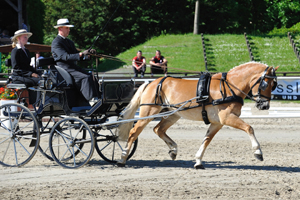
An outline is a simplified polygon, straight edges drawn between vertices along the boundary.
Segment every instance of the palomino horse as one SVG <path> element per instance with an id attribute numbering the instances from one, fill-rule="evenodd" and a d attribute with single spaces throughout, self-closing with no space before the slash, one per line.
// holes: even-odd
<path id="1" fill-rule="evenodd" d="M 251 90 L 253 95 L 252 100 L 256 101 L 256 107 L 261 110 L 269 109 L 271 91 L 276 88 L 277 80 L 275 72 L 278 68 L 269 67 L 265 64 L 254 62 L 249 62 L 233 68 L 227 73 L 227 77 L 220 73 L 216 74 L 211 77 L 211 83 L 209 89 L 209 102 L 219 102 L 205 104 L 205 108 L 210 125 L 203 141 L 195 156 L 196 160 L 195 169 L 204 169 L 202 162 L 202 158 L 207 147 L 218 131 L 225 125 L 233 127 L 244 131 L 249 135 L 254 153 L 255 157 L 262 161 L 263 159 L 262 152 L 259 144 L 256 138 L 252 127 L 239 118 L 243 104 L 243 100 Z M 123 119 L 129 119 L 133 118 L 136 111 L 140 105 L 140 118 L 157 114 L 166 109 L 171 110 L 180 105 L 196 96 L 197 80 L 187 80 L 169 77 L 160 85 L 160 91 L 158 95 L 158 86 L 162 78 L 156 80 L 147 85 L 146 83 L 140 86 L 130 103 L 124 111 L 123 115 Z M 203 121 L 201 102 L 200 104 L 193 100 L 181 111 L 176 112 L 166 118 L 162 117 L 161 121 L 157 124 L 153 130 L 166 143 L 170 150 L 169 153 L 171 158 L 175 161 L 177 153 L 177 145 L 166 133 L 167 129 L 182 117 L 183 118 L 192 120 Z M 125 166 L 126 159 L 132 145 L 144 128 L 154 118 L 138 120 L 132 129 L 132 123 L 123 124 L 119 126 L 119 136 L 128 139 L 126 148 L 122 153 L 121 159 L 118 163 L 118 166 Z M 234 99 L 229 101 L 214 101 L 224 98 L 224 94 L 227 97 L 233 96 L 238 97 L 239 101 Z M 224 82 L 221 84 L 222 78 Z"/>

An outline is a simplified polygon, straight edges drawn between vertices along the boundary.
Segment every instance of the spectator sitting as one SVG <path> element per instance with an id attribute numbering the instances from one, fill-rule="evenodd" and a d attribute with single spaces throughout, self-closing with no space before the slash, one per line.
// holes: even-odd
<path id="1" fill-rule="evenodd" d="M 166 77 L 167 75 L 167 62 L 168 62 L 161 54 L 160 50 L 157 50 L 156 52 L 156 56 L 151 59 L 150 62 L 151 76 L 152 78 L 154 74 L 165 74 Z"/>
<path id="2" fill-rule="evenodd" d="M 139 50 L 137 53 L 137 56 L 134 57 L 132 61 L 132 64 L 135 75 L 135 77 L 138 77 L 139 72 L 141 74 L 141 78 L 145 77 L 144 76 L 144 74 L 146 70 L 146 61 L 145 57 L 142 56 L 142 51 Z"/>

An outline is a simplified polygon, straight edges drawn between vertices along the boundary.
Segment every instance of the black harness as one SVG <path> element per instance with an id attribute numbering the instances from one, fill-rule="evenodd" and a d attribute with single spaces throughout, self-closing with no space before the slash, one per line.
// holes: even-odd
<path id="1" fill-rule="evenodd" d="M 222 96 L 222 98 L 214 100 L 210 103 L 208 102 L 209 100 L 207 99 L 201 102 L 197 102 L 200 103 L 201 103 L 202 109 L 202 117 L 205 124 L 210 124 L 209 120 L 208 119 L 207 113 L 204 106 L 212 104 L 213 106 L 226 103 L 233 102 L 238 102 L 244 105 L 244 102 L 242 97 L 236 95 L 229 85 L 227 81 L 226 82 L 227 73 L 222 73 L 222 76 L 220 82 L 220 92 Z M 228 87 L 232 95 L 227 97 L 226 95 L 225 82 Z M 211 76 L 209 79 L 208 86 L 204 88 L 207 88 L 207 93 L 209 92 L 209 88 L 211 79 Z M 201 75 L 199 79 L 198 84 L 203 81 L 200 80 L 201 79 Z M 223 86 L 223 91 L 222 89 Z M 201 96 L 200 97 L 201 99 Z"/>
<path id="2" fill-rule="evenodd" d="M 269 68 L 268 66 L 262 75 L 251 88 L 251 91 L 255 85 L 259 84 L 259 89 L 257 95 L 253 95 L 253 97 L 258 97 L 258 100 L 252 99 L 249 95 L 238 89 L 238 88 L 231 84 L 226 80 L 227 76 L 227 73 L 222 73 L 222 76 L 220 80 L 220 91 L 222 98 L 214 100 L 211 102 L 209 102 L 209 91 L 211 80 L 211 75 L 208 73 L 202 73 L 198 81 L 196 95 L 196 102 L 199 104 L 195 106 L 189 106 L 182 109 L 180 111 L 196 108 L 202 106 L 202 117 L 205 124 L 210 124 L 205 107 L 207 105 L 213 105 L 213 106 L 226 103 L 235 102 L 242 103 L 240 104 L 244 105 L 244 101 L 242 97 L 236 95 L 232 89 L 231 89 L 230 85 L 234 87 L 243 93 L 258 104 L 262 104 L 267 100 L 263 100 L 259 97 L 263 97 L 270 100 L 270 97 L 267 97 L 261 94 L 260 92 L 265 90 L 268 86 L 270 80 L 274 80 L 274 84 L 272 88 L 272 91 L 276 89 L 277 83 L 277 77 L 273 68 L 272 75 L 266 75 Z M 180 104 L 181 105 L 188 102 L 192 103 L 192 99 L 187 101 L 176 104 L 164 104 L 161 95 L 161 91 L 163 82 L 165 81 L 167 77 L 164 77 L 159 83 L 156 88 L 155 103 L 147 104 L 142 104 L 139 106 L 148 105 L 157 105 L 162 106 L 168 108 L 172 107 L 173 108 L 180 108 Z M 233 96 L 227 96 L 225 86 L 225 82 L 231 93 Z M 265 78 L 270 79 L 269 81 L 265 81 Z"/>
<path id="3" fill-rule="evenodd" d="M 179 111 L 182 111 L 199 107 L 202 107 L 202 117 L 205 124 L 210 124 L 210 121 L 208 120 L 207 111 L 205 110 L 205 106 L 208 105 L 213 105 L 213 106 L 226 103 L 233 102 L 238 102 L 242 104 L 243 105 L 244 103 L 243 98 L 236 95 L 235 94 L 230 87 L 226 80 L 227 73 L 223 73 L 220 82 L 220 92 L 223 98 L 214 100 L 211 102 L 209 102 L 209 90 L 211 79 L 211 75 L 208 73 L 203 73 L 200 77 L 198 81 L 196 94 L 198 98 L 197 97 L 196 102 L 199 104 L 195 106 L 190 106 L 185 108 Z M 153 103 L 147 104 L 142 104 L 139 106 L 151 105 L 157 105 L 165 107 L 179 108 L 179 105 L 183 104 L 185 102 L 183 102 L 176 104 L 166 104 L 162 103 L 164 102 L 161 95 L 161 91 L 163 83 L 168 77 L 164 77 L 158 84 L 156 89 L 155 100 L 154 104 Z M 233 95 L 231 96 L 226 97 L 226 93 L 225 86 L 224 81 L 228 87 Z M 223 93 L 222 87 L 223 85 L 224 91 Z"/>

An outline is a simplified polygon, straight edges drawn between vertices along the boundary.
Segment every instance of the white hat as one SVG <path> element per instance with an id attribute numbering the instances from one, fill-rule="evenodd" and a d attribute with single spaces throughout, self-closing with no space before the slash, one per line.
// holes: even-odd
<path id="1" fill-rule="evenodd" d="M 22 35 L 25 35 L 26 34 L 28 38 L 32 36 L 32 33 L 31 32 L 27 32 L 27 30 L 25 29 L 21 29 L 17 31 L 14 33 L 14 35 L 11 40 L 14 41 L 16 41 L 16 38 Z"/>
<path id="2" fill-rule="evenodd" d="M 54 27 L 54 28 L 63 27 L 74 27 L 74 25 L 70 25 L 69 22 L 69 20 L 65 18 L 64 19 L 60 19 L 57 21 L 57 25 L 55 26 Z"/>

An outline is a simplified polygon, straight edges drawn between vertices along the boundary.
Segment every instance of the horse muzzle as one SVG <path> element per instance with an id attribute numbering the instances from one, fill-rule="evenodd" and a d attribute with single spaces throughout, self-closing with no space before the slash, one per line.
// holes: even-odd
<path id="1" fill-rule="evenodd" d="M 269 101 L 267 101 L 261 98 L 258 98 L 256 101 L 256 107 L 260 110 L 268 110 L 270 107 Z"/>

